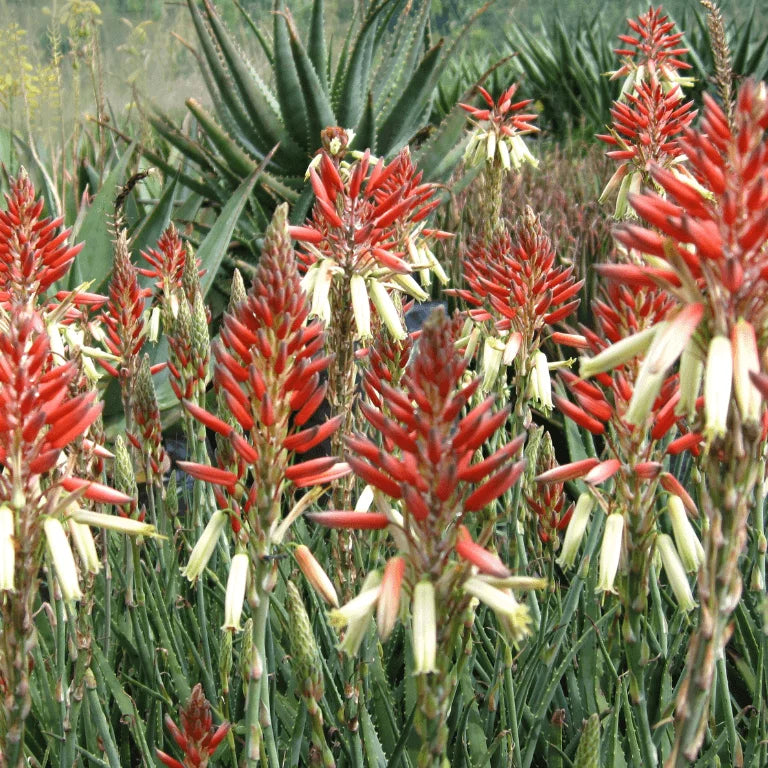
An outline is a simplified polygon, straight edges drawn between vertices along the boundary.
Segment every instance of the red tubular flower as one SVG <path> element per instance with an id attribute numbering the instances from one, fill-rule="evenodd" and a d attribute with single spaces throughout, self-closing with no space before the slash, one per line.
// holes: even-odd
<path id="1" fill-rule="evenodd" d="M 285 208 L 279 208 L 267 232 L 259 265 L 247 297 L 224 315 L 219 342 L 214 349 L 215 362 L 214 383 L 231 418 L 219 418 L 188 401 L 183 403 L 191 415 L 226 439 L 226 451 L 218 451 L 217 456 L 222 466 L 213 468 L 187 463 L 184 468 L 195 476 L 227 487 L 232 497 L 226 504 L 240 510 L 251 532 L 265 533 L 280 511 L 278 503 L 284 481 L 292 481 L 297 487 L 321 483 L 350 472 L 348 466 L 330 457 L 290 464 L 289 457 L 308 451 L 330 435 L 340 424 L 340 416 L 319 425 L 306 426 L 307 421 L 316 413 L 324 397 L 326 385 L 320 382 L 320 373 L 326 369 L 331 358 L 318 356 L 324 345 L 323 324 L 316 320 L 307 324 L 309 305 L 302 288 L 293 249 L 287 233 Z"/>
<path id="2" fill-rule="evenodd" d="M 210 708 L 210 704 L 203 693 L 201 684 L 197 683 L 193 689 L 186 706 L 180 710 L 181 729 L 177 726 L 169 715 L 165 715 L 165 724 L 184 756 L 182 763 L 162 751 L 156 750 L 158 759 L 169 768 L 203 768 L 209 764 L 210 759 L 232 726 L 227 721 L 214 730 Z"/>
<path id="3" fill-rule="evenodd" d="M 53 469 L 63 448 L 85 432 L 101 413 L 102 404 L 95 402 L 95 391 L 71 396 L 69 387 L 78 373 L 75 363 L 71 361 L 61 365 L 55 365 L 43 319 L 36 313 L 16 304 L 11 307 L 9 327 L 0 334 L 0 462 L 6 469 L 0 476 L 0 498 L 10 501 L 14 488 L 22 488 L 36 498 L 42 492 L 33 478 Z"/>
<path id="4" fill-rule="evenodd" d="M 333 312 L 340 312 L 347 307 L 354 307 L 358 335 L 370 336 L 368 295 L 393 335 L 403 337 L 402 329 L 396 329 L 386 292 L 394 288 L 402 290 L 419 299 L 425 299 L 426 295 L 410 275 L 414 271 L 434 267 L 434 257 L 425 256 L 429 250 L 423 243 L 425 219 L 439 202 L 433 199 L 435 184 L 422 183 L 422 174 L 413 166 L 409 151 L 405 149 L 388 165 L 381 158 L 373 165 L 369 151 L 350 165 L 341 165 L 324 149 L 310 167 L 309 176 L 316 197 L 311 219 L 304 226 L 288 228 L 292 237 L 306 245 L 299 256 L 307 270 L 303 284 L 312 297 L 312 313 L 329 322 Z"/>
<path id="5" fill-rule="evenodd" d="M 56 281 L 66 274 L 83 244 L 69 247 L 67 243 L 71 230 L 65 230 L 57 234 L 56 230 L 61 226 L 63 219 L 40 218 L 44 203 L 42 198 L 36 201 L 34 187 L 26 174 L 22 172 L 19 176 L 11 181 L 10 193 L 6 195 L 7 210 L 0 212 L 0 305 L 6 305 L 13 302 L 32 303 Z"/>

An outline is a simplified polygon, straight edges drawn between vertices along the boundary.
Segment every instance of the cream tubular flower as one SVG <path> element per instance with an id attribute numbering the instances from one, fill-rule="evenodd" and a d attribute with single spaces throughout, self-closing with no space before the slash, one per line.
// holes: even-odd
<path id="1" fill-rule="evenodd" d="M 621 553 L 624 524 L 624 517 L 619 513 L 611 513 L 606 519 L 599 560 L 599 576 L 596 592 L 616 592 L 614 585 L 615 578 L 618 570 Z"/>

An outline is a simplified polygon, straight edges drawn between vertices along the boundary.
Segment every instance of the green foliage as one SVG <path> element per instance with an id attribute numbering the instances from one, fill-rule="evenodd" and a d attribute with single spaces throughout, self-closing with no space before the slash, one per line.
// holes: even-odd
<path id="1" fill-rule="evenodd" d="M 274 146 L 275 154 L 257 190 L 250 212 L 253 229 L 260 232 L 279 198 L 297 204 L 293 218 L 302 219 L 308 201 L 304 176 L 309 160 L 321 146 L 321 130 L 337 124 L 356 133 L 352 148 L 370 148 L 375 154 L 391 157 L 426 125 L 436 84 L 457 44 L 431 43 L 429 31 L 429 0 L 407 3 L 402 0 L 379 0 L 355 11 L 342 40 L 325 40 L 324 3 L 315 0 L 307 35 L 301 36 L 289 8 L 279 1 L 273 6 L 271 42 L 242 8 L 246 24 L 263 49 L 271 75 L 263 78 L 234 38 L 211 1 L 188 0 L 201 51 L 198 60 L 213 104 L 212 111 L 190 98 L 186 103 L 197 124 L 197 135 L 187 133 L 156 109 L 150 119 L 158 133 L 201 171 L 201 183 L 182 175 L 180 179 L 220 205 Z M 460 142 L 463 125 L 452 121 L 442 136 L 452 147 Z"/>

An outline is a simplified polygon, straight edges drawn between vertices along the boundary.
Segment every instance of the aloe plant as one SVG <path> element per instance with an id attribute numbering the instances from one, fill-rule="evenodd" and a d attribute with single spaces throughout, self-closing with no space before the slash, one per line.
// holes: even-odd
<path id="1" fill-rule="evenodd" d="M 283 199 L 294 204 L 293 219 L 303 219 L 312 194 L 303 178 L 310 159 L 321 146 L 321 132 L 325 127 L 338 125 L 355 132 L 352 149 L 370 148 L 377 155 L 390 157 L 411 140 L 429 120 L 434 92 L 442 71 L 467 26 L 450 45 L 430 39 L 429 16 L 431 0 L 375 0 L 353 17 L 344 39 L 336 49 L 325 41 L 324 0 L 314 0 L 309 28 L 302 38 L 285 3 L 274 0 L 271 43 L 256 23 L 240 8 L 272 71 L 273 88 L 261 78 L 220 17 L 211 0 L 187 0 L 201 49 L 196 54 L 213 104 L 210 110 L 191 97 L 185 103 L 197 125 L 197 135 L 189 134 L 155 108 L 150 118 L 155 129 L 201 172 L 201 179 L 185 172 L 178 180 L 221 206 L 273 148 L 278 147 L 255 192 L 250 211 L 254 231 L 261 231 L 276 203 Z M 419 158 L 426 177 L 448 174 L 460 156 L 465 120 L 449 114 Z M 162 168 L 163 157 L 152 158 Z"/>

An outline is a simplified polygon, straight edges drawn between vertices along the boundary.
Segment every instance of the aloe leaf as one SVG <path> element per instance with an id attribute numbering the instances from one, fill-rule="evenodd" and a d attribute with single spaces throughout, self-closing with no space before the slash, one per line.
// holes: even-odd
<path id="1" fill-rule="evenodd" d="M 77 231 L 72 234 L 74 239 L 85 243 L 84 247 L 75 260 L 70 274 L 69 288 L 73 289 L 86 280 L 91 281 L 90 291 L 98 292 L 109 274 L 112 264 L 112 233 L 111 224 L 114 212 L 114 204 L 118 183 L 124 179 L 128 165 L 136 145 L 132 144 L 119 160 L 102 185 Z"/>
<path id="2" fill-rule="evenodd" d="M 196 254 L 206 272 L 201 279 L 201 291 L 204 298 L 213 282 L 233 233 L 239 217 L 242 212 L 255 183 L 262 170 L 261 165 L 239 186 L 222 210 L 210 231 L 201 244 Z"/>
<path id="3" fill-rule="evenodd" d="M 275 61 L 274 68 L 279 104 L 289 134 L 296 143 L 305 150 L 309 150 L 307 116 L 308 110 L 291 47 L 290 37 L 284 4 L 281 0 L 276 0 L 274 7 L 274 41 Z"/>
<path id="4" fill-rule="evenodd" d="M 291 146 L 291 141 L 288 133 L 264 94 L 268 87 L 260 80 L 253 69 L 248 66 L 244 55 L 233 42 L 209 0 L 205 0 L 206 15 L 238 91 L 241 100 L 251 120 L 251 124 L 256 134 L 253 141 L 262 156 L 279 141 L 286 151 L 297 148 Z"/>
<path id="5" fill-rule="evenodd" d="M 361 118 L 360 122 L 355 129 L 355 137 L 352 143 L 352 149 L 363 150 L 376 147 L 376 120 L 373 101 L 373 95 L 369 92 L 366 102 L 366 107 Z"/>
<path id="6" fill-rule="evenodd" d="M 235 174 L 241 178 L 252 172 L 256 166 L 255 162 L 250 158 L 222 128 L 211 114 L 194 98 L 188 98 L 185 103 L 187 107 L 195 117 L 213 145 L 226 162 L 228 166 Z"/>
<path id="7" fill-rule="evenodd" d="M 274 64 L 274 55 L 270 44 L 265 36 L 258 27 L 248 12 L 238 0 L 232 0 L 243 16 L 252 32 L 254 33 L 261 48 L 270 65 Z"/>
<path id="8" fill-rule="evenodd" d="M 343 85 L 339 90 L 339 119 L 341 125 L 357 125 L 364 108 L 364 101 L 367 95 L 372 52 L 379 16 L 391 0 L 384 0 L 371 7 L 365 19 L 355 42 L 343 80 Z"/>
<path id="9" fill-rule="evenodd" d="M 309 135 L 310 148 L 320 145 L 320 133 L 324 128 L 336 125 L 337 121 L 332 109 L 327 93 L 321 82 L 320 78 L 296 31 L 291 19 L 287 16 L 286 21 L 289 32 L 291 49 L 307 110 L 307 120 Z"/>
<path id="10" fill-rule="evenodd" d="M 426 54 L 412 78 L 393 107 L 390 113 L 379 129 L 377 150 L 383 155 L 389 155 L 407 141 L 419 127 L 417 120 L 429 99 L 437 81 L 438 64 L 440 63 L 443 43 L 441 41 Z"/>
<path id="11" fill-rule="evenodd" d="M 236 89 L 231 73 L 223 64 L 224 54 L 215 37 L 211 27 L 202 16 L 197 6 L 197 0 L 187 0 L 192 18 L 203 52 L 208 71 L 224 104 L 237 124 L 248 130 L 249 120 L 236 94 Z"/>
<path id="12" fill-rule="evenodd" d="M 328 65 L 324 32 L 325 25 L 324 20 L 324 5 L 323 0 L 314 0 L 307 49 L 310 60 L 320 80 L 324 93 L 328 96 L 328 84 L 327 75 Z"/>
<path id="13" fill-rule="evenodd" d="M 192 161 L 204 172 L 212 172 L 214 168 L 209 153 L 198 143 L 185 134 L 168 121 L 151 114 L 148 118 L 150 123 L 157 132 L 187 159 Z"/>

